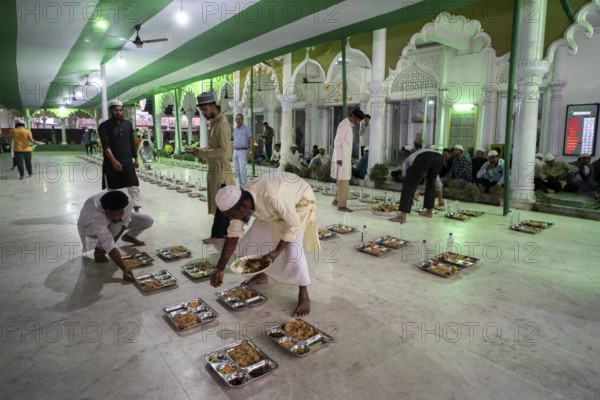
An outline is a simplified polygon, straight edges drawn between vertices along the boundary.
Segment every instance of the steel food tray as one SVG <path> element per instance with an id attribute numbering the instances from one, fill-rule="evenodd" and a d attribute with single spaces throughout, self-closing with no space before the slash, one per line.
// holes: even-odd
<path id="1" fill-rule="evenodd" d="M 516 231 L 523 232 L 531 234 L 537 234 L 543 231 L 541 228 L 534 227 L 526 225 L 519 224 L 515 224 L 510 226 L 510 229 Z"/>
<path id="2" fill-rule="evenodd" d="M 303 357 L 310 353 L 320 349 L 330 343 L 337 341 L 332 337 L 324 333 L 312 325 L 301 319 L 298 318 L 282 324 L 276 325 L 266 330 L 267 334 L 272 341 L 276 343 L 287 352 L 297 357 Z M 288 329 L 293 325 L 305 327 L 308 336 L 294 336 L 291 329 Z"/>
<path id="3" fill-rule="evenodd" d="M 241 310 L 260 305 L 266 302 L 267 298 L 262 294 L 252 288 L 245 285 L 241 285 L 225 291 L 216 292 L 217 300 L 228 308 L 234 311 L 241 311 Z"/>
<path id="4" fill-rule="evenodd" d="M 524 225 L 533 227 L 541 229 L 547 229 L 554 225 L 553 223 L 544 222 L 540 221 L 532 220 L 525 220 L 520 222 L 521 225 Z"/>
<path id="5" fill-rule="evenodd" d="M 420 207 L 422 208 L 418 208 L 414 209 L 415 212 L 419 214 L 425 212 L 429 210 L 424 208 Z M 439 211 L 435 208 L 432 209 L 432 214 L 437 214 L 438 212 Z"/>
<path id="6" fill-rule="evenodd" d="M 437 260 L 431 259 L 416 265 L 422 270 L 428 272 L 441 277 L 448 278 L 455 275 L 460 272 L 460 268 L 455 265 L 443 262 Z"/>
<path id="7" fill-rule="evenodd" d="M 352 227 L 342 224 L 336 224 L 334 225 L 330 225 L 326 226 L 326 229 L 335 232 L 342 234 L 346 234 L 356 232 L 356 229 Z"/>
<path id="8" fill-rule="evenodd" d="M 391 253 L 391 249 L 381 244 L 376 243 L 372 242 L 367 242 L 367 243 L 355 245 L 355 249 L 361 252 L 378 257 L 386 255 Z"/>
<path id="9" fill-rule="evenodd" d="M 409 241 L 400 239 L 392 236 L 386 235 L 388 236 L 385 236 L 379 237 L 373 240 L 373 242 L 393 249 L 398 249 L 405 246 L 409 243 L 411 243 Z"/>
<path id="10" fill-rule="evenodd" d="M 191 191 L 191 189 L 185 188 L 179 188 L 175 191 L 178 193 L 190 193 Z"/>
<path id="11" fill-rule="evenodd" d="M 135 281 L 142 291 L 146 293 L 150 293 L 167 288 L 176 286 L 178 281 L 169 271 L 165 270 L 160 270 L 158 272 L 140 275 L 135 277 Z M 154 282 L 155 287 L 148 287 L 152 284 L 149 282 Z"/>
<path id="12" fill-rule="evenodd" d="M 215 320 L 220 316 L 216 311 L 200 298 L 193 298 L 188 300 L 168 306 L 164 307 L 163 310 L 166 314 L 169 320 L 173 325 L 176 330 L 181 332 L 190 330 L 197 327 Z M 183 321 L 178 320 L 183 317 L 191 318 L 190 321 L 197 320 L 188 325 L 182 325 Z"/>
<path id="13" fill-rule="evenodd" d="M 364 199 L 359 199 L 359 201 L 364 203 L 371 204 L 375 204 L 380 202 L 380 201 L 373 198 L 362 198 Z"/>
<path id="14" fill-rule="evenodd" d="M 234 388 L 243 386 L 272 372 L 278 368 L 278 364 L 251 341 L 242 340 L 203 355 L 206 361 L 220 378 L 229 386 Z M 231 354 L 241 345 L 248 346 L 259 356 L 260 360 L 252 364 L 245 366 L 239 364 Z M 229 372 L 226 368 L 230 368 Z"/>
<path id="15" fill-rule="evenodd" d="M 160 256 L 165 259 L 170 260 L 177 258 L 192 256 L 190 250 L 183 246 L 179 245 L 174 245 L 176 246 L 171 246 L 159 249 L 156 250 L 156 254 Z"/>
<path id="16" fill-rule="evenodd" d="M 323 190 L 321 193 L 326 196 L 335 196 L 336 192 L 334 191 L 329 191 Z"/>
<path id="17" fill-rule="evenodd" d="M 435 257 L 437 260 L 442 262 L 452 264 L 462 268 L 469 267 L 477 263 L 480 260 L 477 258 L 468 256 L 452 252 L 444 252 Z"/>
<path id="18" fill-rule="evenodd" d="M 145 252 L 138 252 L 133 254 L 121 257 L 127 267 L 134 268 L 148 265 L 154 263 L 154 258 L 153 258 Z"/>
<path id="19" fill-rule="evenodd" d="M 192 198 L 199 198 L 204 197 L 204 194 L 197 192 L 191 192 L 193 193 L 188 193 L 188 196 Z"/>
<path id="20" fill-rule="evenodd" d="M 334 232 L 330 230 L 326 229 L 318 229 L 318 235 L 320 240 L 329 239 L 336 237 L 337 237 L 337 234 Z"/>
<path id="21" fill-rule="evenodd" d="M 471 210 L 461 210 L 461 214 L 463 214 L 472 217 L 478 217 L 484 215 L 485 213 L 481 211 Z"/>
<path id="22" fill-rule="evenodd" d="M 199 279 L 204 278 L 209 276 L 213 273 L 215 269 L 215 265 L 205 260 L 198 260 L 187 264 L 180 267 L 183 273 L 191 278 L 195 279 Z"/>
<path id="23" fill-rule="evenodd" d="M 377 216 L 390 217 L 394 217 L 399 215 L 400 213 L 400 211 L 399 210 L 393 211 L 378 211 L 374 209 L 371 210 L 371 211 L 373 215 Z"/>
<path id="24" fill-rule="evenodd" d="M 461 213 L 449 213 L 445 214 L 446 219 L 447 218 L 464 221 L 469 220 L 471 217 Z"/>

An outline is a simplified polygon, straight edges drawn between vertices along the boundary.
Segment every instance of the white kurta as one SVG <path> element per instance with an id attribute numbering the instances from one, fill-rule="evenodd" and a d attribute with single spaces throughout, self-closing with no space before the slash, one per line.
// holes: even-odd
<path id="1" fill-rule="evenodd" d="M 255 208 L 253 216 L 257 219 L 244 235 L 244 223 L 240 220 L 232 220 L 228 232 L 229 237 L 242 237 L 236 248 L 236 256 L 240 257 L 248 255 L 265 254 L 275 249 L 280 240 L 291 242 L 266 272 L 268 276 L 280 282 L 301 286 L 307 286 L 310 282 L 305 251 L 318 251 L 320 247 L 317 231 L 315 196 L 309 184 L 296 175 L 280 171 L 266 174 L 248 182 L 243 188 L 252 194 Z"/>
<path id="2" fill-rule="evenodd" d="M 334 147 L 332 156 L 331 171 L 331 178 L 338 180 L 350 180 L 352 176 L 352 167 L 351 163 L 353 139 L 353 125 L 347 117 L 338 125 L 334 142 Z M 337 164 L 337 160 L 342 160 L 342 167 Z"/>

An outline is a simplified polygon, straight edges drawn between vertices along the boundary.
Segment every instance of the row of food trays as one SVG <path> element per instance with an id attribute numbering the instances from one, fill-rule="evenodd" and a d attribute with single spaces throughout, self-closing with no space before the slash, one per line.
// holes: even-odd
<path id="1" fill-rule="evenodd" d="M 182 180 L 178 180 L 174 178 L 157 177 L 150 175 L 148 175 L 141 178 L 142 180 L 147 182 L 151 184 L 155 184 L 160 187 L 165 187 L 166 189 L 175 191 L 178 193 L 183 193 L 188 194 L 189 197 L 193 198 L 197 198 L 202 201 L 207 201 L 206 195 L 200 192 L 208 190 L 203 186 L 195 188 L 191 187 L 186 182 Z"/>
<path id="2" fill-rule="evenodd" d="M 552 223 L 533 220 L 525 220 L 515 224 L 510 225 L 510 229 L 521 232 L 532 234 L 538 234 L 544 230 L 549 228 L 555 224 Z"/>

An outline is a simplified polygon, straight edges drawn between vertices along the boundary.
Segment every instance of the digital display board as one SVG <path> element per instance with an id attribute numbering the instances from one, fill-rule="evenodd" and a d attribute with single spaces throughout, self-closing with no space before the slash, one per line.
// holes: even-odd
<path id="1" fill-rule="evenodd" d="M 598 119 L 599 103 L 593 104 L 567 105 L 567 109 L 563 155 L 568 156 L 578 156 L 584 153 L 594 156 L 598 124 Z"/>

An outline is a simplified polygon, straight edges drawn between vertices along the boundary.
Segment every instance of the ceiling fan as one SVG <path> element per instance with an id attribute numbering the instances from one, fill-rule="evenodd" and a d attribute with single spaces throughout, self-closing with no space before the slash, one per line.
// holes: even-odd
<path id="1" fill-rule="evenodd" d="M 307 75 L 308 62 L 306 62 L 305 65 L 304 77 L 302 79 L 302 83 L 305 84 L 324 83 L 321 81 L 309 81 Z"/>
<path id="2" fill-rule="evenodd" d="M 168 38 L 151 39 L 147 40 L 142 40 L 139 35 L 139 32 L 141 28 L 141 24 L 138 24 L 134 26 L 136 30 L 136 36 L 134 40 L 126 39 L 122 37 L 118 37 L 110 35 L 106 35 L 112 37 L 119 39 L 123 41 L 127 41 L 131 42 L 137 46 L 135 47 L 142 48 L 143 48 L 143 45 L 147 43 L 154 43 L 159 42 L 168 41 Z"/>

